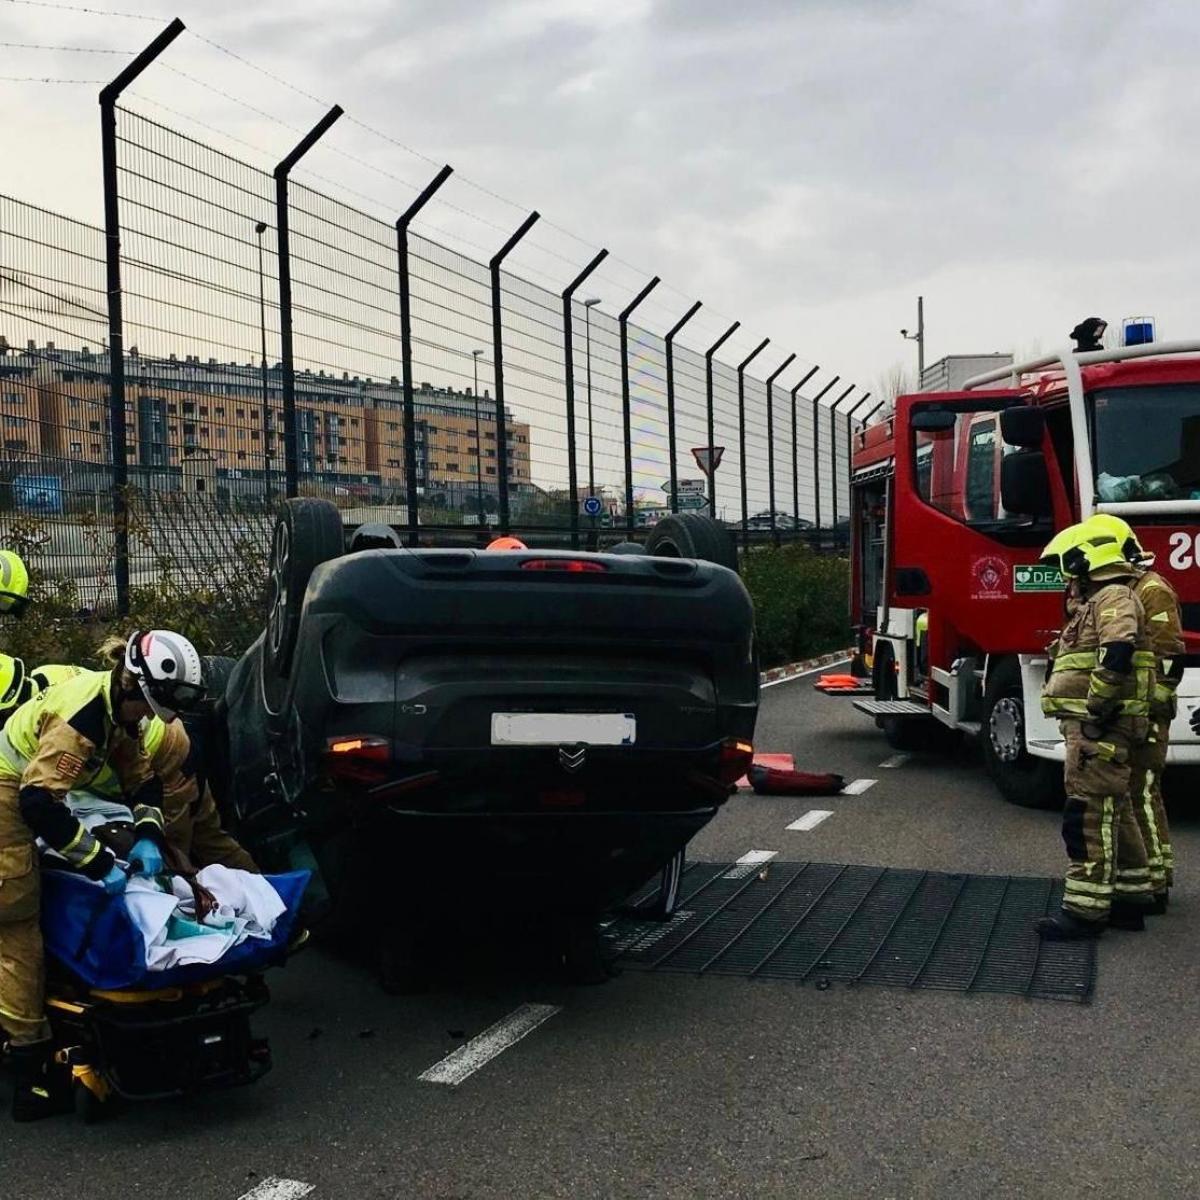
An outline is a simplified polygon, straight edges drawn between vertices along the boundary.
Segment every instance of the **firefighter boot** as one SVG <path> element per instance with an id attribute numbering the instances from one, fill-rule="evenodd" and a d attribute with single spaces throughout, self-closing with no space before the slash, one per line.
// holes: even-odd
<path id="1" fill-rule="evenodd" d="M 1168 911 L 1169 905 L 1169 887 L 1154 893 L 1153 899 L 1150 905 L 1145 908 L 1146 915 L 1163 915 Z"/>
<path id="2" fill-rule="evenodd" d="M 1040 918 L 1033 923 L 1035 932 L 1044 940 L 1057 941 L 1066 941 L 1092 939 L 1101 936 L 1105 927 L 1105 922 L 1084 920 L 1077 917 L 1065 909 L 1061 909 L 1057 914 Z"/>
<path id="3" fill-rule="evenodd" d="M 69 1072 L 55 1062 L 52 1041 L 46 1040 L 35 1043 L 10 1047 L 9 1055 L 15 1078 L 15 1086 L 12 1109 L 13 1119 L 18 1122 L 30 1122 L 72 1111 L 73 1107 Z"/>
<path id="4" fill-rule="evenodd" d="M 1129 931 L 1145 931 L 1144 915 L 1150 911 L 1150 906 L 1119 901 L 1114 901 L 1111 907 L 1109 919 L 1109 926 L 1114 929 Z"/>

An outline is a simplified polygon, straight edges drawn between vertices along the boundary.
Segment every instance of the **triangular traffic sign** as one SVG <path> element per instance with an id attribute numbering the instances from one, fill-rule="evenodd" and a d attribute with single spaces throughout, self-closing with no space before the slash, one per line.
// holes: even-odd
<path id="1" fill-rule="evenodd" d="M 719 468 L 725 450 L 725 446 L 707 446 L 693 448 L 692 452 L 701 471 L 711 477 L 714 471 Z"/>

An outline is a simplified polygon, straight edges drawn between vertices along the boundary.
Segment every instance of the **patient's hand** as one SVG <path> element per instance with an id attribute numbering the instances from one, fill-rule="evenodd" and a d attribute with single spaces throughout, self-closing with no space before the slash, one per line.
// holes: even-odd
<path id="1" fill-rule="evenodd" d="M 218 908 L 218 902 L 214 895 L 194 879 L 189 881 L 193 894 L 197 921 L 202 922 Z"/>

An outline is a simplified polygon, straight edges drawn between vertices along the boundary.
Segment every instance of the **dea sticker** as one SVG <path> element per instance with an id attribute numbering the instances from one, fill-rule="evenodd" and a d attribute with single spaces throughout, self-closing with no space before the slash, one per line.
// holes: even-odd
<path id="1" fill-rule="evenodd" d="M 1022 565 L 1018 564 L 1013 566 L 1013 589 L 1015 593 L 1055 592 L 1063 590 L 1066 582 L 1058 568 L 1042 564 Z"/>

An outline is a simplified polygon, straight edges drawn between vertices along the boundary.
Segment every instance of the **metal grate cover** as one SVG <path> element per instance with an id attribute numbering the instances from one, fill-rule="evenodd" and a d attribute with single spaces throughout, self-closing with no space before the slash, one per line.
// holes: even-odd
<path id="1" fill-rule="evenodd" d="M 1035 917 L 1054 911 L 1061 901 L 1062 881 L 1040 878 L 971 875 L 847 865 L 771 861 L 748 871 L 736 864 L 690 864 L 682 882 L 679 912 L 666 924 L 624 918 L 610 927 L 605 936 L 623 966 L 636 969 L 791 980 L 826 985 L 832 982 L 972 992 L 991 992 L 1087 1003 L 1095 981 L 1096 942 L 1042 943 L 1030 926 Z"/>

